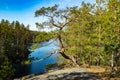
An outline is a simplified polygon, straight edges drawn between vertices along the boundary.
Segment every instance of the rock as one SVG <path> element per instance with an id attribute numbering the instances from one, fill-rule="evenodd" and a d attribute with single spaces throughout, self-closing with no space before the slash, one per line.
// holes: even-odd
<path id="1" fill-rule="evenodd" d="M 57 70 L 57 71 L 46 73 L 41 75 L 35 76 L 31 78 L 25 79 L 28 80 L 102 80 L 102 79 L 95 75 L 91 73 L 87 72 L 86 68 L 71 68 L 69 69 Z"/>

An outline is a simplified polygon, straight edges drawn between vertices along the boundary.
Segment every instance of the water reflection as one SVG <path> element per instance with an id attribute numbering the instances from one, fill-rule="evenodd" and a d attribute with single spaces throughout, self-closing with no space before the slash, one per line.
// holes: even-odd
<path id="1" fill-rule="evenodd" d="M 35 49 L 29 56 L 28 58 L 32 58 L 32 57 L 36 59 L 31 61 L 33 62 L 28 66 L 29 68 L 28 67 L 29 71 L 29 74 L 31 74 L 44 73 L 46 70 L 45 66 L 48 64 L 51 64 L 57 62 L 57 60 L 58 54 L 53 54 L 51 55 L 51 53 L 52 53 L 57 49 L 59 49 L 59 45 L 58 47 L 59 41 L 58 40 L 52 39 L 46 42 L 42 42 L 39 47 L 40 48 Z M 41 59 L 45 58 L 46 58 L 46 59 L 44 60 Z M 35 60 L 38 59 L 40 60 Z M 49 57 L 47 56 L 49 56 L 51 57 Z M 49 58 L 47 58 L 46 57 L 48 57 Z"/>
<path id="2" fill-rule="evenodd" d="M 29 54 L 28 58 L 34 58 L 35 60 L 32 60 L 31 64 L 27 65 L 22 65 L 18 64 L 13 67 L 15 67 L 17 71 L 16 72 L 16 77 L 17 77 L 33 74 L 37 74 L 46 72 L 46 65 L 49 64 L 56 63 L 57 61 L 57 57 L 60 55 L 56 53 L 57 54 L 53 54 L 51 55 L 51 52 L 56 51 L 54 50 L 59 49 L 58 42 L 59 44 L 58 40 L 52 39 L 51 40 L 44 42 L 40 43 L 40 44 L 39 48 L 38 48 L 34 50 Z M 47 55 L 48 57 L 50 54 L 51 56 L 47 58 L 46 59 Z M 45 60 L 41 60 L 44 58 L 46 58 Z M 36 60 L 37 58 L 39 60 Z"/>

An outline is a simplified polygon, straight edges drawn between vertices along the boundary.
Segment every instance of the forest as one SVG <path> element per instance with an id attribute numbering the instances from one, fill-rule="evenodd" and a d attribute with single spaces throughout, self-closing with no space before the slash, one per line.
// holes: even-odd
<path id="1" fill-rule="evenodd" d="M 9 80 L 11 77 L 12 76 L 14 75 L 14 71 L 15 71 L 13 67 L 12 68 L 13 64 L 20 63 L 23 61 L 25 61 L 27 58 L 29 53 L 30 53 L 27 48 L 27 46 L 28 44 L 34 42 L 32 41 L 33 37 L 37 34 L 37 32 L 31 31 L 29 29 L 29 25 L 27 26 L 23 25 L 25 24 L 21 24 L 17 21 L 14 21 L 11 23 L 7 20 L 2 19 L 0 23 L 0 80 Z"/>
<path id="2" fill-rule="evenodd" d="M 40 29 L 48 27 L 52 28 L 56 28 L 55 32 L 54 30 L 54 36 L 52 37 L 56 37 L 58 38 L 60 42 L 60 46 L 61 50 L 59 52 L 63 57 L 65 59 L 63 63 L 62 64 L 68 65 L 65 63 L 69 63 L 70 64 L 72 62 L 79 65 L 88 64 L 89 66 L 93 65 L 100 66 L 119 66 L 120 64 L 120 18 L 119 20 L 120 14 L 120 4 L 119 0 L 113 0 L 107 1 L 101 0 L 97 0 L 95 4 L 85 3 L 83 2 L 81 7 L 76 7 L 78 6 L 71 7 L 64 9 L 59 9 L 59 5 L 55 5 L 51 7 L 43 7 L 39 10 L 36 11 L 35 14 L 36 17 L 43 16 L 49 19 L 42 23 L 36 23 L 37 27 L 38 25 Z"/>
<path id="3" fill-rule="evenodd" d="M 58 53 L 62 55 L 58 58 L 63 61 L 58 63 L 59 66 L 65 66 L 69 67 L 74 66 L 83 66 L 83 65 L 88 67 L 92 66 L 111 67 L 111 72 L 115 71 L 117 74 L 120 68 L 120 0 L 96 0 L 96 3 L 93 4 L 87 3 L 82 2 L 81 7 L 76 6 L 72 7 L 68 7 L 63 9 L 59 8 L 59 5 L 56 5 L 48 7 L 43 7 L 38 10 L 35 11 L 35 17 L 44 16 L 47 20 L 43 22 L 37 22 L 36 25 L 40 30 L 47 28 L 52 29 L 54 28 L 54 31 L 45 32 L 45 31 L 38 32 L 29 30 L 29 25 L 27 26 L 23 25 L 25 24 L 21 24 L 17 21 L 13 21 L 11 24 L 8 20 L 1 20 L 0 25 L 0 80 L 8 80 L 14 75 L 14 71 L 15 71 L 12 67 L 13 64 L 17 63 L 21 63 L 21 62 L 26 60 L 29 53 L 30 53 L 27 48 L 27 44 L 35 42 L 37 43 L 49 40 L 50 39 L 55 38 L 59 40 L 60 46 Z"/>

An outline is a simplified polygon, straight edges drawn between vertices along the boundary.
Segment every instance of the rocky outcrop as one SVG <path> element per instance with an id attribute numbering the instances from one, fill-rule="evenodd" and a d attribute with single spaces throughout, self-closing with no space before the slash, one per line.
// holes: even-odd
<path id="1" fill-rule="evenodd" d="M 24 79 L 27 80 L 102 80 L 102 79 L 95 75 L 95 74 L 87 72 L 86 68 L 70 68 L 68 69 L 64 69 L 51 72 L 49 72 L 44 74 L 33 76 L 35 77 Z"/>

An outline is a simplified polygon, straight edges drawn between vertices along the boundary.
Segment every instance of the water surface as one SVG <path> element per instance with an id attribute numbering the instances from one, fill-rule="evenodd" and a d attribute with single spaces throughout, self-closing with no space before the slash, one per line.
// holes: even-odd
<path id="1" fill-rule="evenodd" d="M 59 44 L 58 40 L 51 39 L 51 40 L 44 42 L 40 43 L 40 44 L 39 48 L 38 48 L 34 50 L 29 54 L 28 58 L 34 58 L 34 60 L 32 60 L 31 64 L 22 66 L 23 65 L 18 64 L 16 68 L 17 68 L 17 74 L 19 74 L 19 76 L 23 76 L 33 74 L 37 74 L 46 72 L 46 65 L 48 64 L 52 64 L 57 62 L 58 61 L 57 57 L 58 59 L 59 54 L 56 53 L 51 55 L 51 53 L 58 49 L 59 49 L 58 42 Z M 48 57 L 49 56 L 51 57 Z M 47 57 L 49 58 L 46 58 Z M 47 59 L 44 59 L 45 58 Z"/>

